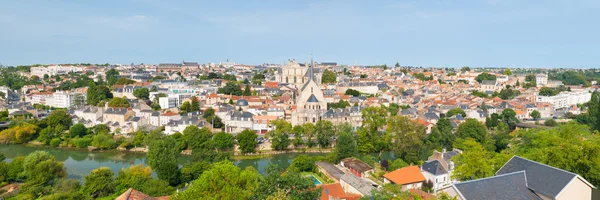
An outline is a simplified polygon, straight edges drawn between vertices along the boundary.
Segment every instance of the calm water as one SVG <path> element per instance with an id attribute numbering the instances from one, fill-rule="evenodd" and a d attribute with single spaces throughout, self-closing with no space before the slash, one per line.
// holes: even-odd
<path id="1" fill-rule="evenodd" d="M 146 153 L 124 152 L 113 151 L 101 152 L 89 152 L 85 150 L 63 149 L 48 147 L 33 147 L 18 145 L 0 145 L 0 152 L 4 154 L 8 160 L 18 156 L 25 156 L 35 151 L 41 150 L 46 151 L 55 156 L 57 160 L 63 162 L 67 170 L 68 178 L 81 179 L 88 174 L 94 169 L 101 167 L 108 167 L 116 174 L 122 169 L 137 164 L 142 164 L 147 166 Z M 264 158 L 255 159 L 235 160 L 233 162 L 242 169 L 248 166 L 252 166 L 259 171 L 259 173 L 264 174 L 266 167 L 271 163 L 276 164 L 281 168 L 287 168 L 291 163 L 292 159 L 302 154 L 296 153 L 292 154 L 279 154 Z M 182 165 L 188 162 L 190 158 L 187 156 L 178 156 L 178 163 Z M 390 159 L 393 155 L 387 152 L 381 155 L 383 159 Z M 378 156 L 378 154 L 373 154 L 373 156 Z"/>

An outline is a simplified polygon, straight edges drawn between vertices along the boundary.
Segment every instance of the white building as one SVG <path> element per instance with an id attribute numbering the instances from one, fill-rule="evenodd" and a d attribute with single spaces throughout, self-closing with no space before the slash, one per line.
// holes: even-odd
<path id="1" fill-rule="evenodd" d="M 591 99 L 592 94 L 586 90 L 582 91 L 561 92 L 560 94 L 553 96 L 543 96 L 537 95 L 537 102 L 545 102 L 554 105 L 554 109 L 558 109 L 570 107 L 574 105 L 588 103 Z"/>
<path id="2" fill-rule="evenodd" d="M 536 77 L 536 84 L 539 85 L 547 85 L 548 83 L 548 78 L 547 74 L 537 74 Z"/>
<path id="3" fill-rule="evenodd" d="M 44 67 L 31 67 L 31 75 L 35 75 L 41 78 L 42 77 L 46 74 L 50 76 L 55 75 L 59 75 L 66 74 L 70 72 L 82 72 L 84 68 L 82 67 L 68 66 L 54 65 L 50 65 L 52 66 Z"/>

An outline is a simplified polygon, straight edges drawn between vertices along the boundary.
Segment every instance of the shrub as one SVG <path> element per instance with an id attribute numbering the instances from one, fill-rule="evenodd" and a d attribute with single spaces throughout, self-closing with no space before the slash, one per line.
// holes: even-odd
<path id="1" fill-rule="evenodd" d="M 50 146 L 56 147 L 59 146 L 62 141 L 61 142 L 60 138 L 53 138 L 50 142 Z"/>

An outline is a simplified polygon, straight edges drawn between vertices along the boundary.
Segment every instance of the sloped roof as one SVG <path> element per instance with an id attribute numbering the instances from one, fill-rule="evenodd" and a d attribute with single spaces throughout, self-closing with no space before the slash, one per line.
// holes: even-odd
<path id="1" fill-rule="evenodd" d="M 577 174 L 543 164 L 516 156 L 513 156 L 505 165 L 496 172 L 496 175 L 500 175 L 507 174 L 519 171 L 526 171 L 526 176 L 527 184 L 530 189 L 536 192 L 555 199 L 559 193 L 568 185 L 570 181 L 578 176 Z"/>
<path id="2" fill-rule="evenodd" d="M 465 199 L 530 199 L 534 200 L 541 199 L 535 193 L 528 189 L 526 175 L 525 171 L 520 171 L 497 176 L 458 183 L 453 186 L 460 194 Z"/>
<path id="3" fill-rule="evenodd" d="M 313 95 L 315 94 L 310 94 L 312 95 L 308 98 L 307 102 L 319 102 L 315 96 Z"/>
<path id="4" fill-rule="evenodd" d="M 420 171 L 419 167 L 415 166 L 407 166 L 409 167 L 404 167 L 388 173 L 384 174 L 384 177 L 388 179 L 396 184 L 402 185 L 410 183 L 422 182 L 426 180 L 422 173 Z"/>
<path id="5" fill-rule="evenodd" d="M 347 183 L 351 186 L 357 189 L 361 194 L 366 195 L 370 195 L 372 190 L 377 189 L 368 182 L 363 180 L 355 175 L 347 173 L 340 178 L 341 180 Z"/>
<path id="6" fill-rule="evenodd" d="M 434 160 L 430 161 L 425 161 L 421 167 L 422 171 L 426 171 L 434 175 L 439 175 L 446 174 L 447 172 L 438 160 Z"/>

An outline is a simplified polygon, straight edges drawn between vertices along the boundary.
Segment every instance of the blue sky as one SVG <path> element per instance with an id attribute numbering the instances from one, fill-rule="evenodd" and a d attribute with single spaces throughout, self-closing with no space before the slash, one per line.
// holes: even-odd
<path id="1" fill-rule="evenodd" d="M 289 58 L 305 61 L 312 53 L 317 61 L 331 61 L 343 64 L 395 64 L 434 67 L 458 67 L 466 65 L 474 67 L 562 67 L 581 68 L 598 67 L 600 63 L 600 25 L 600 0 L 548 0 L 544 1 L 502 0 L 461 1 L 455 0 L 373 1 L 249 0 L 225 1 L 108 0 L 98 1 L 21 1 L 1 0 L 0 5 L 0 63 L 5 65 L 67 63 L 149 63 L 195 61 L 203 63 L 229 60 L 246 64 L 280 63 Z"/>

